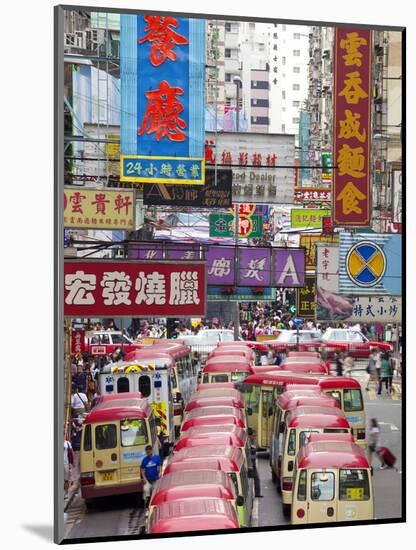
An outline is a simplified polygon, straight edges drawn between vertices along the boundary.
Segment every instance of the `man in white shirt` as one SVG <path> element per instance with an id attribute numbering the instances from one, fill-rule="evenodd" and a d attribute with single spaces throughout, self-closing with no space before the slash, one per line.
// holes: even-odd
<path id="1" fill-rule="evenodd" d="M 80 392 L 81 388 L 77 387 L 75 391 L 72 395 L 71 401 L 72 413 L 74 415 L 81 415 L 87 412 L 88 406 L 88 399 L 85 393 Z"/>
<path id="2" fill-rule="evenodd" d="M 68 493 L 70 478 L 70 457 L 69 455 L 72 451 L 72 446 L 69 440 L 64 440 L 64 493 L 65 499 L 68 495 Z"/>

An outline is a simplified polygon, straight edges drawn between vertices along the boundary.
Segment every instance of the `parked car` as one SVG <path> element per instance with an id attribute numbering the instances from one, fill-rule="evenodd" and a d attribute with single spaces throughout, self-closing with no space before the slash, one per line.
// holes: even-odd
<path id="1" fill-rule="evenodd" d="M 320 334 L 318 331 L 310 330 L 282 330 L 276 340 L 269 340 L 265 343 L 275 351 L 285 352 L 289 349 L 294 349 L 297 345 L 297 343 L 306 344 L 310 345 L 311 350 L 315 344 L 318 348 L 321 343 Z"/>
<path id="2" fill-rule="evenodd" d="M 372 349 L 377 347 L 385 351 L 393 351 L 393 346 L 386 342 L 381 342 L 369 340 L 368 338 L 359 331 L 355 329 L 348 329 L 328 328 L 322 336 L 321 339 L 331 354 L 336 350 L 347 351 L 355 358 L 368 358 Z M 331 350 L 331 345 L 334 348 Z"/>
<path id="3" fill-rule="evenodd" d="M 143 344 L 138 342 L 134 342 L 127 336 L 120 331 L 96 331 L 90 333 L 90 337 L 86 337 L 86 341 L 87 353 L 90 355 L 103 355 L 112 354 L 117 348 L 121 349 L 125 354 L 135 350 L 143 348 Z"/>

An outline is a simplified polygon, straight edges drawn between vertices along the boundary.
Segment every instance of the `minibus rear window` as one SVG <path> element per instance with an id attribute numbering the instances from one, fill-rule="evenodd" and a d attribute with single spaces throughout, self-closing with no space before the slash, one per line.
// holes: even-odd
<path id="1" fill-rule="evenodd" d="M 346 412 L 359 411 L 363 410 L 363 405 L 361 391 L 358 389 L 344 389 L 344 411 Z"/>
<path id="2" fill-rule="evenodd" d="M 120 422 L 121 434 L 121 445 L 124 447 L 143 445 L 147 444 L 148 440 L 146 426 L 144 419 L 127 419 Z"/>
<path id="3" fill-rule="evenodd" d="M 212 376 L 212 382 L 217 383 L 226 382 L 230 381 L 228 379 L 228 375 L 226 374 L 218 374 Z"/>
<path id="4" fill-rule="evenodd" d="M 331 472 L 316 472 L 312 473 L 311 480 L 311 499 L 315 501 L 330 501 L 334 499 L 334 474 Z"/>
<path id="5" fill-rule="evenodd" d="M 296 431 L 295 429 L 291 429 L 289 434 L 288 445 L 288 454 L 291 455 L 295 455 L 296 453 Z"/>
<path id="6" fill-rule="evenodd" d="M 115 424 L 107 424 L 95 427 L 95 446 L 97 450 L 101 450 L 112 449 L 117 446 L 117 435 L 116 428 Z"/>
<path id="7" fill-rule="evenodd" d="M 91 427 L 91 426 L 92 425 L 88 424 L 84 426 L 84 451 L 91 451 L 92 449 Z"/>
<path id="8" fill-rule="evenodd" d="M 370 496 L 368 473 L 366 469 L 340 469 L 339 496 L 340 500 L 345 501 L 362 501 L 369 500 Z"/>

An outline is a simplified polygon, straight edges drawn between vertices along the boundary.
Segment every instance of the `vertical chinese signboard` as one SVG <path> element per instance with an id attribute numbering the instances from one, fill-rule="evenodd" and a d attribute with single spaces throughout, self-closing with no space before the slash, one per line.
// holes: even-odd
<path id="1" fill-rule="evenodd" d="M 316 279 L 314 274 L 308 274 L 305 277 L 304 287 L 297 289 L 297 315 L 302 318 L 315 318 L 316 302 Z"/>
<path id="2" fill-rule="evenodd" d="M 192 317 L 206 316 L 206 271 L 205 262 L 186 262 L 178 264 L 174 262 L 124 261 L 69 261 L 64 261 L 64 315 L 71 317 Z"/>
<path id="3" fill-rule="evenodd" d="M 141 16 L 121 15 L 121 136 L 120 181 L 171 184 L 203 184 L 205 176 L 204 143 L 205 139 L 205 21 L 201 20 L 155 15 Z"/>
<path id="4" fill-rule="evenodd" d="M 333 197 L 334 204 L 333 215 L 335 225 L 348 226 L 368 226 L 370 222 L 370 174 L 371 96 L 371 30 L 362 29 L 336 28 L 335 36 L 334 116 L 334 159 L 336 167 L 333 177 L 334 192 Z"/>

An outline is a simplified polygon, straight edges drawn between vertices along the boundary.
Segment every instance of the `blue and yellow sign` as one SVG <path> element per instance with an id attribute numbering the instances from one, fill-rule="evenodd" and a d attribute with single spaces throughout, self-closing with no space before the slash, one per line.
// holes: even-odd
<path id="1" fill-rule="evenodd" d="M 339 293 L 354 296 L 358 295 L 385 296 L 400 296 L 402 292 L 401 235 L 384 234 L 346 233 L 341 233 L 339 241 Z"/>
<path id="2" fill-rule="evenodd" d="M 351 247 L 346 260 L 346 268 L 349 278 L 356 284 L 362 287 L 371 287 L 377 284 L 382 278 L 386 270 L 387 264 L 385 255 L 380 246 L 373 242 L 369 241 L 362 241 Z"/>
<path id="3" fill-rule="evenodd" d="M 121 64 L 121 135 L 120 180 L 147 183 L 182 184 L 203 184 L 205 177 L 204 145 L 205 139 L 205 22 L 200 20 L 158 15 L 122 15 L 120 52 Z"/>

